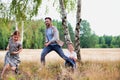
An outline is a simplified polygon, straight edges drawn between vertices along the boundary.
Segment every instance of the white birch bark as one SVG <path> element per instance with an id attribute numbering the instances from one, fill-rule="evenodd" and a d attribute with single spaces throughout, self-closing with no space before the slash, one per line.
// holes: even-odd
<path id="1" fill-rule="evenodd" d="M 18 31 L 18 24 L 19 23 L 15 22 L 15 30 Z"/>
<path id="2" fill-rule="evenodd" d="M 67 21 L 67 13 L 66 13 L 64 5 L 63 0 L 59 0 L 60 7 L 61 11 L 62 19 L 62 26 L 64 29 L 65 42 L 66 44 L 70 42 L 71 42 L 71 40 L 68 27 L 67 24 L 68 26 Z"/>
<path id="3" fill-rule="evenodd" d="M 80 51 L 80 29 L 81 15 L 81 0 L 78 0 L 77 5 L 77 11 L 76 18 L 76 22 L 75 35 L 75 50 L 77 54 L 78 60 L 80 61 L 81 60 Z"/>
<path id="4" fill-rule="evenodd" d="M 23 44 L 23 40 L 24 34 L 24 21 L 22 21 L 22 26 L 21 37 L 21 44 Z"/>

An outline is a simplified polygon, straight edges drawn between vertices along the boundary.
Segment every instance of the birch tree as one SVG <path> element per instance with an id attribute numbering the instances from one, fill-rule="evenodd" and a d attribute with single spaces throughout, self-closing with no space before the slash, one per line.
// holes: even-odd
<path id="1" fill-rule="evenodd" d="M 66 44 L 70 42 L 71 42 L 71 40 L 69 32 L 67 25 L 67 15 L 66 11 L 68 8 L 68 14 L 70 10 L 71 12 L 74 8 L 75 10 L 75 4 L 77 3 L 77 8 L 76 17 L 76 21 L 75 36 L 75 50 L 77 54 L 78 60 L 80 61 L 81 60 L 80 51 L 80 24 L 81 18 L 80 20 L 81 8 L 81 0 L 77 0 L 77 1 L 76 3 L 76 0 L 59 0 L 60 12 L 60 13 L 62 17 L 62 25 L 64 29 L 64 32 Z"/>
<path id="2" fill-rule="evenodd" d="M 37 15 L 38 11 L 38 9 L 42 1 L 43 0 L 12 0 L 11 4 L 10 5 L 10 9 L 11 15 L 15 21 L 17 25 L 19 22 L 21 25 L 21 29 L 22 27 L 21 32 L 21 43 L 23 43 L 23 38 L 25 29 L 24 31 L 24 21 L 30 19 L 35 15 Z M 18 26 L 15 27 L 18 28 Z"/>
<path id="3" fill-rule="evenodd" d="M 80 29 L 81 15 L 81 0 L 78 0 L 77 5 L 77 9 L 76 18 L 76 22 L 75 35 L 75 50 L 77 54 L 78 60 L 80 61 L 81 60 L 80 51 Z"/>
<path id="4" fill-rule="evenodd" d="M 61 11 L 60 12 L 62 16 L 62 27 L 64 28 L 64 32 L 65 40 L 66 44 L 70 42 L 71 42 L 71 40 L 68 28 L 67 23 L 67 14 L 65 10 L 64 0 L 59 0 L 59 3 Z"/>

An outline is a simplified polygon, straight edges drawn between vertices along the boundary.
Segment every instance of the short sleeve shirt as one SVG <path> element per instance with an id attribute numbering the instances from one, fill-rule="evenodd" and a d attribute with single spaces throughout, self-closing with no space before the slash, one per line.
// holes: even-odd
<path id="1" fill-rule="evenodd" d="M 21 45 L 20 41 L 14 42 L 13 41 L 11 37 L 9 40 L 9 50 L 11 54 L 12 52 L 20 50 L 22 47 L 22 43 Z"/>

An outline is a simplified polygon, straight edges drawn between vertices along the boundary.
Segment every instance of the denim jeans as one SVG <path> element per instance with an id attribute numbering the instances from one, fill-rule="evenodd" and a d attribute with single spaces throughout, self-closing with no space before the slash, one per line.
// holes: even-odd
<path id="1" fill-rule="evenodd" d="M 45 56 L 50 52 L 54 50 L 57 54 L 58 52 L 58 55 L 66 61 L 70 62 L 73 66 L 75 66 L 74 62 L 69 58 L 68 57 L 64 55 L 64 53 L 62 49 L 58 44 L 53 44 L 55 45 L 49 45 L 43 49 L 42 53 L 41 54 L 41 62 L 44 66 L 45 64 Z"/>
<path id="2" fill-rule="evenodd" d="M 65 62 L 65 67 L 69 67 L 76 68 L 76 62 L 72 59 L 71 59 L 75 65 L 74 67 L 70 62 L 66 61 Z"/>

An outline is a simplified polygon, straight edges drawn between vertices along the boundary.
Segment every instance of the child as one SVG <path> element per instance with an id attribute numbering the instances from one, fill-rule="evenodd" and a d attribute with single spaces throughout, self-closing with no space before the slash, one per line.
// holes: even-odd
<path id="1" fill-rule="evenodd" d="M 65 66 L 68 67 L 72 67 L 74 69 L 76 68 L 76 64 L 77 56 L 76 51 L 75 53 L 74 48 L 72 44 L 73 43 L 68 43 L 67 48 L 68 46 L 68 50 L 65 55 L 71 59 L 75 65 L 75 67 L 73 67 L 74 66 L 67 61 L 65 62 Z"/>
<path id="2" fill-rule="evenodd" d="M 17 69 L 19 62 L 20 64 L 19 55 L 19 54 L 22 50 L 22 46 L 20 42 L 20 35 L 19 31 L 15 31 L 11 37 L 10 36 L 8 47 L 7 45 L 8 52 L 6 54 L 4 62 L 4 66 L 1 74 L 1 78 L 2 78 L 6 70 L 10 67 L 13 71 L 17 73 L 17 71 L 18 67 Z"/>

